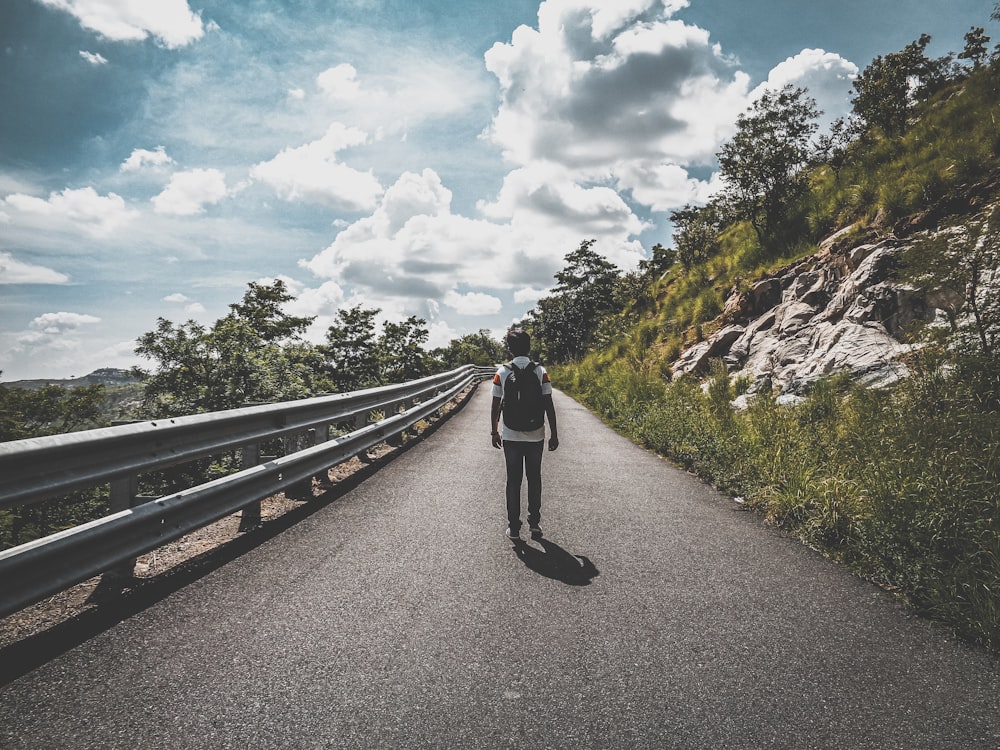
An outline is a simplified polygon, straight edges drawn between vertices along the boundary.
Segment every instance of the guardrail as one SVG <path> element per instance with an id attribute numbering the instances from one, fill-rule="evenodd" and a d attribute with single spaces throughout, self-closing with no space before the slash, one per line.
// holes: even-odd
<path id="1" fill-rule="evenodd" d="M 106 517 L 0 552 L 0 618 L 86 579 L 132 562 L 136 557 L 239 510 L 259 516 L 259 501 L 296 485 L 399 434 L 440 409 L 469 385 L 494 373 L 494 369 L 468 366 L 407 383 L 341 394 L 170 419 L 150 421 L 53 436 L 0 443 L 0 508 L 29 504 L 79 489 L 111 483 L 111 514 Z M 239 448 L 243 449 L 244 469 L 234 474 L 134 506 L 138 475 Z M 261 442 L 306 432 L 313 446 L 258 464 Z M 346 435 L 329 438 L 329 426 L 351 422 L 355 428 Z M 368 425 L 371 412 L 384 412 L 386 417 Z"/>

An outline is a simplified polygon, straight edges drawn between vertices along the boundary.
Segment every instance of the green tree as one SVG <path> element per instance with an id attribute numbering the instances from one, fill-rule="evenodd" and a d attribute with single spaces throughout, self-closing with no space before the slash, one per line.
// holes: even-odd
<path id="1" fill-rule="evenodd" d="M 680 209 L 671 212 L 670 217 L 674 225 L 674 238 L 677 249 L 676 257 L 687 272 L 693 267 L 704 262 L 719 252 L 722 246 L 719 240 L 720 222 L 717 210 L 710 204 L 703 207 L 697 207 L 689 204 Z"/>
<path id="2" fill-rule="evenodd" d="M 35 390 L 10 387 L 0 387 L 0 442 L 65 433 L 102 426 L 104 422 L 101 409 L 105 394 L 104 385 L 95 384 L 86 387 L 72 388 L 50 385 Z"/>
<path id="3" fill-rule="evenodd" d="M 467 364 L 473 364 L 487 366 L 499 363 L 507 357 L 504 344 L 496 340 L 488 329 L 481 329 L 477 332 L 465 335 L 450 341 L 448 345 L 433 351 L 432 355 L 438 362 L 442 369 L 451 369 Z"/>
<path id="4" fill-rule="evenodd" d="M 914 103 L 925 100 L 953 75 L 951 57 L 947 56 L 932 61 L 924 54 L 931 35 L 922 34 L 918 40 L 912 42 L 899 52 L 877 56 L 852 83 L 854 93 L 852 104 L 854 113 L 863 123 L 865 130 L 880 129 L 887 137 L 897 137 L 906 132 Z"/>
<path id="5" fill-rule="evenodd" d="M 647 277 L 657 277 L 661 275 L 678 261 L 678 254 L 674 249 L 666 248 L 660 243 L 656 243 L 651 249 L 650 258 L 639 261 L 639 269 L 642 274 Z"/>
<path id="6" fill-rule="evenodd" d="M 381 382 L 381 369 L 376 342 L 375 317 L 381 312 L 378 308 L 366 309 L 358 305 L 351 308 L 338 310 L 338 320 L 326 331 L 326 344 L 320 348 L 325 357 L 330 377 L 337 391 L 342 392 L 371 387 Z"/>
<path id="7" fill-rule="evenodd" d="M 529 327 L 535 341 L 535 349 L 550 361 L 565 362 L 581 358 L 594 342 L 596 332 L 603 318 L 615 310 L 615 296 L 619 273 L 618 268 L 591 249 L 596 240 L 584 240 L 578 249 L 565 256 L 566 266 L 554 276 L 558 283 L 551 295 L 540 300 L 536 308 L 530 315 Z"/>
<path id="8" fill-rule="evenodd" d="M 988 56 L 988 45 L 990 41 L 990 37 L 986 35 L 984 27 L 973 27 L 964 36 L 965 42 L 965 46 L 962 52 L 958 54 L 958 59 L 969 60 L 972 62 L 973 69 L 977 70 L 982 67 Z"/>
<path id="9" fill-rule="evenodd" d="M 429 331 L 426 327 L 427 320 L 410 315 L 406 320 L 398 323 L 387 321 L 383 324 L 383 330 L 376 344 L 376 349 L 380 366 L 380 378 L 383 384 L 399 383 L 428 375 L 430 368 L 430 359 L 423 347 L 429 336 Z"/>
<path id="10" fill-rule="evenodd" d="M 788 85 L 778 91 L 766 91 L 737 121 L 737 132 L 719 153 L 720 171 L 726 183 L 725 196 L 738 218 L 750 222 L 762 245 L 775 238 L 777 229 L 791 206 L 799 201 L 808 191 L 808 184 L 804 170 L 811 152 L 810 140 L 819 127 L 815 121 L 819 114 L 814 100 L 806 95 L 806 90 Z"/>
<path id="11" fill-rule="evenodd" d="M 288 400 L 310 395 L 315 384 L 312 351 L 298 339 L 313 319 L 289 316 L 280 307 L 294 299 L 279 279 L 269 286 L 251 283 L 241 302 L 230 305 L 231 312 L 217 321 L 210 329 L 194 321 L 177 325 L 163 318 L 158 319 L 156 328 L 137 339 L 136 353 L 156 364 L 152 372 L 140 371 L 145 380 L 142 412 L 149 417 L 174 416 L 242 407 L 247 403 Z"/>

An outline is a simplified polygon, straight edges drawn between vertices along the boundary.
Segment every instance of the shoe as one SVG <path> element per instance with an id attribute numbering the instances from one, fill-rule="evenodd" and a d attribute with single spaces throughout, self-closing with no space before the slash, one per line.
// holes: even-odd
<path id="1" fill-rule="evenodd" d="M 508 539 L 519 539 L 519 530 L 515 529 L 511 527 L 507 527 L 505 534 Z"/>
<path id="2" fill-rule="evenodd" d="M 539 524 L 535 523 L 529 525 L 529 528 L 532 538 L 541 538 L 543 534 Z"/>

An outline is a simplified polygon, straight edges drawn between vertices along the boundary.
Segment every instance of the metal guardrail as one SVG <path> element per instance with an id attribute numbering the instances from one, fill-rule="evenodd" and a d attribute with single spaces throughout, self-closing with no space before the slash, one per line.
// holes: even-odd
<path id="1" fill-rule="evenodd" d="M 254 449 L 264 440 L 317 429 L 318 444 L 199 486 L 118 511 L 98 520 L 0 552 L 0 618 L 45 597 L 121 565 L 164 544 L 310 478 L 402 432 L 440 409 L 469 385 L 492 374 L 494 370 L 470 365 L 442 374 L 392 386 L 276 404 L 118 426 L 48 437 L 0 443 L 0 507 L 28 504 L 78 489 L 110 482 L 134 486 L 136 475 L 242 447 Z M 371 411 L 386 411 L 387 417 L 339 437 L 325 440 L 328 426 L 349 421 L 366 422 Z"/>

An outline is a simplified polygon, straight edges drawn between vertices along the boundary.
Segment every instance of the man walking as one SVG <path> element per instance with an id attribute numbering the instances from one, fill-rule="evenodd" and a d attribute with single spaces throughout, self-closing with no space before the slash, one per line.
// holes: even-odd
<path id="1" fill-rule="evenodd" d="M 550 433 L 547 449 L 554 452 L 559 445 L 551 382 L 544 368 L 530 359 L 530 337 L 524 330 L 513 329 L 507 332 L 506 343 L 512 361 L 499 368 L 493 379 L 491 421 L 493 447 L 504 450 L 506 469 L 506 500 L 508 524 L 506 533 L 509 539 L 519 539 L 521 524 L 521 487 L 523 476 L 527 476 L 528 498 L 528 523 L 532 537 L 541 537 L 541 466 L 545 437 L 544 421 L 547 417 Z M 498 429 L 501 413 L 504 421 L 502 435 Z"/>

